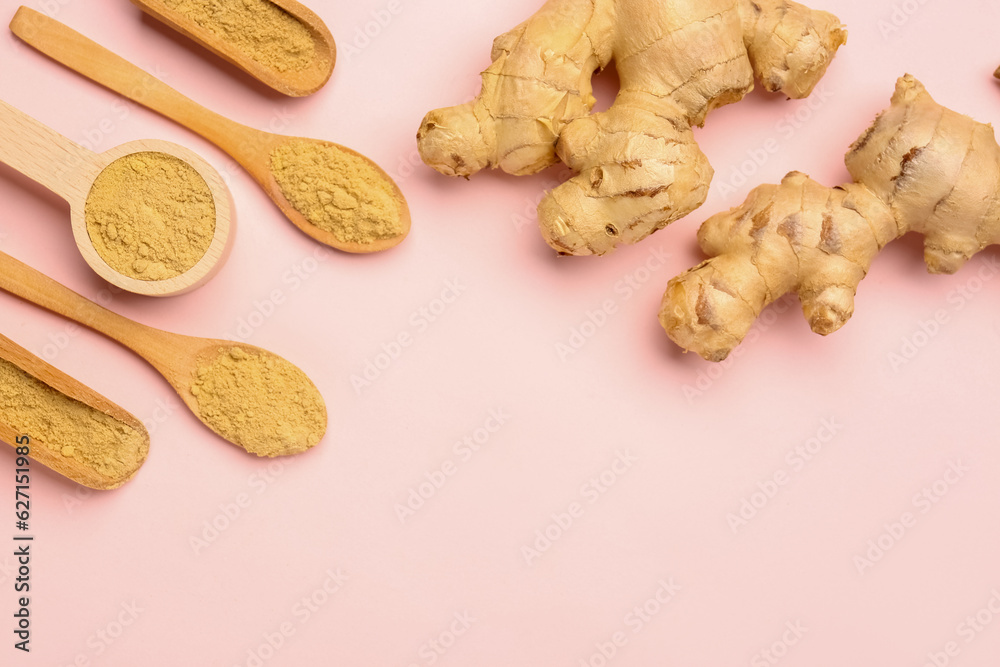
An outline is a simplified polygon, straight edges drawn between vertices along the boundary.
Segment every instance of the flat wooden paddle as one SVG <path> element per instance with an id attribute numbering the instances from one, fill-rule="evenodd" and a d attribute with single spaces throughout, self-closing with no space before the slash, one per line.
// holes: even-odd
<path id="1" fill-rule="evenodd" d="M 38 434 L 24 433 L 0 410 L 0 439 L 16 447 L 21 436 L 28 435 L 31 458 L 72 480 L 90 488 L 105 490 L 117 488 L 133 477 L 146 458 L 149 450 L 149 434 L 141 421 L 97 392 L 40 359 L 4 336 L 0 334 L 0 357 L 22 371 L 66 397 L 107 415 L 133 430 L 139 437 L 136 451 L 122 451 L 118 461 L 135 462 L 130 466 L 124 466 L 113 473 L 107 472 L 107 468 L 88 462 L 85 454 L 92 443 L 74 441 L 52 442 L 30 442 L 31 437 Z M 82 456 L 65 455 L 60 452 L 66 446 L 76 449 Z M 121 448 L 135 446 L 123 441 Z"/>
<path id="2" fill-rule="evenodd" d="M 223 39 L 219 32 L 197 22 L 163 0 L 132 0 L 133 4 L 172 28 L 192 39 L 222 58 L 242 69 L 263 83 L 284 94 L 295 97 L 309 95 L 325 85 L 331 75 L 336 59 L 336 50 L 333 37 L 324 22 L 311 10 L 295 0 L 267 0 L 306 29 L 313 44 L 313 52 L 308 64 L 302 68 L 286 68 L 282 70 L 261 62 L 241 48 L 236 41 Z"/>

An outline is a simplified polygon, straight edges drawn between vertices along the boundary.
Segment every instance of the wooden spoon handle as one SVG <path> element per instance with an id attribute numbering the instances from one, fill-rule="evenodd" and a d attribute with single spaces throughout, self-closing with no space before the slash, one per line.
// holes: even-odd
<path id="1" fill-rule="evenodd" d="M 242 143 L 246 142 L 249 135 L 257 131 L 230 120 L 203 107 L 131 63 L 61 23 L 32 9 L 21 6 L 10 23 L 10 30 L 26 43 L 65 66 L 102 85 L 183 125 L 214 143 L 238 159 Z"/>
<path id="2" fill-rule="evenodd" d="M 75 179 L 70 175 L 77 172 L 85 165 L 93 165 L 97 157 L 94 153 L 76 144 L 14 107 L 0 100 L 0 160 L 68 201 L 73 190 L 71 186 Z"/>
<path id="3" fill-rule="evenodd" d="M 170 334 L 135 322 L 106 309 L 76 293 L 52 279 L 7 254 L 0 252 L 0 289 L 92 329 L 124 345 L 149 361 L 159 358 L 157 352 L 172 343 Z"/>

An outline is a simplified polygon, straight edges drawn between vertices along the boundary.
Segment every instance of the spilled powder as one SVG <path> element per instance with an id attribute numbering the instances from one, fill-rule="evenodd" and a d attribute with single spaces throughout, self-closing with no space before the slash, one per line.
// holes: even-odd
<path id="1" fill-rule="evenodd" d="M 182 14 L 223 41 L 229 44 L 260 65 L 279 72 L 296 71 L 307 68 L 314 61 L 315 49 L 312 37 L 307 27 L 289 13 L 267 0 L 162 0 L 166 6 Z"/>
<path id="2" fill-rule="evenodd" d="M 301 370 L 286 360 L 261 350 L 235 346 L 219 349 L 217 355 L 198 367 L 191 391 L 197 401 L 199 414 L 205 422 L 226 439 L 259 456 L 276 456 L 301 452 L 317 444 L 326 432 L 327 418 L 325 404 L 317 389 Z"/>
<path id="3" fill-rule="evenodd" d="M 212 193 L 202 176 L 190 165 L 177 157 L 157 152 L 140 152 L 123 156 L 106 167 L 95 180 L 86 200 L 85 215 L 88 233 L 99 255 L 115 270 L 137 280 L 153 281 L 173 278 L 194 267 L 204 256 L 212 242 L 215 231 L 215 205 Z"/>
<path id="4" fill-rule="evenodd" d="M 114 481 L 112 488 L 129 479 L 145 460 L 148 450 L 147 434 L 100 411 L 74 399 L 45 384 L 8 361 L 0 359 L 0 420 L 18 433 L 28 435 L 31 439 L 34 454 L 43 464 L 47 460 L 73 459 L 96 471 L 103 477 Z M 49 456 L 41 457 L 38 450 L 45 447 Z"/>
<path id="5" fill-rule="evenodd" d="M 312 224 L 331 233 L 341 242 L 365 244 L 398 236 L 403 232 L 400 207 L 392 181 L 367 160 L 330 144 L 305 140 L 290 140 L 275 148 L 271 155 L 272 172 L 285 198 Z"/>

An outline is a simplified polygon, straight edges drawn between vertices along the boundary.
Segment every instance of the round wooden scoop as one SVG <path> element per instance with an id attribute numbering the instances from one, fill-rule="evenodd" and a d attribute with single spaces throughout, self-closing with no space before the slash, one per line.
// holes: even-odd
<path id="1" fill-rule="evenodd" d="M 137 67 L 68 27 L 41 13 L 22 6 L 11 21 L 10 28 L 22 40 L 62 64 L 126 97 L 152 109 L 201 135 L 228 153 L 247 170 L 292 223 L 315 240 L 346 252 L 367 253 L 382 251 L 399 244 L 410 231 L 410 213 L 404 197 L 392 179 L 370 159 L 345 147 L 330 142 L 279 135 L 257 130 L 232 121 L 201 106 Z M 276 148 L 292 143 L 309 142 L 317 146 L 328 145 L 363 160 L 370 166 L 397 204 L 399 233 L 366 243 L 341 240 L 333 233 L 311 223 L 284 195 L 272 172 L 272 156 Z"/>
<path id="2" fill-rule="evenodd" d="M 225 39 L 219 31 L 198 23 L 189 16 L 171 7 L 163 0 L 131 0 L 145 12 L 192 39 L 272 88 L 289 96 L 306 96 L 318 90 L 329 80 L 336 60 L 336 50 L 334 40 L 328 28 L 316 14 L 295 0 L 270 0 L 270 3 L 286 13 L 306 30 L 313 43 L 313 53 L 308 65 L 303 68 L 292 68 L 282 71 L 255 58 L 234 41 Z M 228 0 L 238 4 L 242 0 Z"/>
<path id="3" fill-rule="evenodd" d="M 16 447 L 22 434 L 34 438 L 35 442 L 30 442 L 31 458 L 72 480 L 91 488 L 105 490 L 117 488 L 133 477 L 147 457 L 149 446 L 149 435 L 143 424 L 134 416 L 85 385 L 48 364 L 0 334 L 0 357 L 70 400 L 78 402 L 96 411 L 107 415 L 133 431 L 138 437 L 135 444 L 123 443 L 121 447 L 138 446 L 136 451 L 119 451 L 116 460 L 132 464 L 118 467 L 115 472 L 108 472 L 108 468 L 91 464 L 82 456 L 67 456 L 60 453 L 63 447 L 71 447 L 85 452 L 91 443 L 70 441 L 53 443 L 37 442 L 37 434 L 25 434 L 10 424 L 4 414 L 0 411 L 0 439 Z"/>
<path id="4" fill-rule="evenodd" d="M 60 196 L 70 204 L 72 228 L 76 243 L 86 262 L 105 280 L 127 291 L 150 296 L 170 296 L 193 290 L 208 281 L 219 270 L 230 247 L 231 207 L 230 193 L 219 175 L 208 163 L 187 148 L 165 141 L 155 140 L 132 141 L 98 154 L 76 144 L 5 102 L 0 101 L 0 160 Z M 180 275 L 163 280 L 141 280 L 122 274 L 107 263 L 97 250 L 87 228 L 85 206 L 94 181 L 107 166 L 129 154 L 146 152 L 166 154 L 184 161 L 199 173 L 213 194 L 216 215 L 214 236 L 204 256 L 192 267 Z"/>
<path id="5" fill-rule="evenodd" d="M 151 364 L 170 384 L 182 400 L 203 423 L 223 438 L 255 454 L 273 456 L 299 453 L 317 444 L 324 434 L 327 426 L 327 415 L 325 405 L 314 384 L 297 369 L 298 381 L 296 385 L 282 387 L 289 395 L 271 393 L 277 388 L 256 388 L 268 396 L 247 395 L 253 387 L 236 387 L 243 394 L 234 398 L 241 403 L 229 406 L 235 414 L 246 404 L 269 403 L 277 407 L 281 413 L 278 418 L 315 425 L 304 438 L 298 432 L 287 438 L 284 431 L 278 431 L 259 449 L 253 443 L 233 438 L 220 430 L 201 408 L 195 389 L 201 371 L 219 356 L 237 349 L 243 354 L 270 358 L 274 364 L 296 368 L 273 353 L 254 346 L 217 339 L 200 338 L 171 333 L 140 324 L 103 308 L 10 256 L 0 251 L 0 289 L 8 292 L 103 334 L 130 349 Z M 297 401 L 302 396 L 312 400 L 308 403 Z M 318 407 L 307 414 L 310 404 Z"/>

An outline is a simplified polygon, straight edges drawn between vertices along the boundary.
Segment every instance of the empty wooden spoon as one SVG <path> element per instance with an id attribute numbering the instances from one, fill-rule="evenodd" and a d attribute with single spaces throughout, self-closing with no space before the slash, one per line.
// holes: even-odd
<path id="1" fill-rule="evenodd" d="M 101 333 L 129 348 L 152 365 L 168 382 L 199 419 L 223 438 L 258 456 L 274 456 L 295 454 L 309 449 L 322 439 L 327 425 L 326 407 L 315 385 L 301 370 L 275 354 L 254 346 L 224 340 L 200 338 L 171 333 L 143 325 L 116 314 L 90 301 L 10 256 L 0 252 L 0 289 L 15 295 Z"/>
<path id="2" fill-rule="evenodd" d="M 130 142 L 98 154 L 76 144 L 5 102 L 0 101 L 0 160 L 65 199 L 70 205 L 72 231 L 77 245 L 86 262 L 105 280 L 127 291 L 150 296 L 170 296 L 190 291 L 204 284 L 218 272 L 231 246 L 231 198 L 228 189 L 217 172 L 199 156 L 182 146 L 159 140 L 143 140 Z M 214 206 L 204 206 L 206 211 L 214 211 L 212 238 L 198 238 L 200 258 L 180 273 L 173 271 L 160 279 L 139 279 L 140 273 L 125 274 L 121 271 L 132 267 L 132 259 L 118 258 L 123 264 L 115 268 L 98 250 L 88 228 L 87 211 L 92 194 L 105 198 L 118 196 L 116 179 L 121 168 L 119 160 L 129 160 L 136 156 L 147 163 L 151 154 L 161 160 L 180 160 L 175 166 L 194 169 L 202 179 Z M 130 234 L 140 241 L 151 240 L 151 234 L 144 237 L 143 224 L 171 225 L 177 222 L 172 219 L 156 221 L 151 218 L 128 219 L 132 230 L 122 230 L 121 235 Z M 144 181 L 155 192 L 158 187 L 168 194 L 167 184 L 158 180 L 160 174 L 154 170 Z M 121 196 L 123 205 L 138 193 L 130 192 Z M 107 170 L 108 180 L 99 178 Z M 178 240 L 189 238 L 178 232 Z M 135 261 L 150 262 L 137 256 Z"/>
<path id="3" fill-rule="evenodd" d="M 336 59 L 335 43 L 329 29 L 315 13 L 295 0 L 224 0 L 211 4 L 194 0 L 131 0 L 139 8 L 202 45 L 275 90 L 290 96 L 306 96 L 320 89 L 330 78 Z"/>
<path id="4" fill-rule="evenodd" d="M 55 20 L 28 8 L 20 7 L 10 24 L 11 30 L 25 42 L 64 65 L 126 97 L 146 106 L 198 133 L 228 153 L 247 170 L 292 223 L 311 237 L 334 248 L 353 253 L 367 253 L 385 250 L 399 244 L 410 231 L 410 215 L 406 201 L 395 182 L 369 158 L 332 142 L 279 135 L 257 130 L 232 121 L 199 105 L 132 64 Z"/>
<path id="5" fill-rule="evenodd" d="M 0 334 L 0 439 L 15 447 L 26 444 L 30 450 L 30 457 L 60 474 L 87 487 L 104 490 L 117 488 L 133 477 L 146 459 L 149 448 L 149 435 L 143 424 L 132 415 L 85 385 L 53 367 Z"/>

